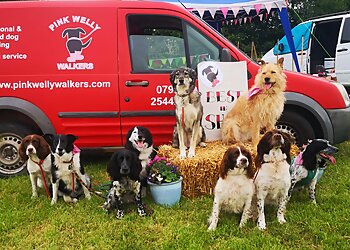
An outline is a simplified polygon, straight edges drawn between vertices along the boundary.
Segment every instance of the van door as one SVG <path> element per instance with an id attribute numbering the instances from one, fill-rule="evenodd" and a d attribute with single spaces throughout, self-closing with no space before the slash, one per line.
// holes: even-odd
<path id="1" fill-rule="evenodd" d="M 350 68 L 349 64 L 350 60 L 350 16 L 347 16 L 343 21 L 341 28 L 341 32 L 339 37 L 339 41 L 337 45 L 336 51 L 335 70 L 337 78 L 338 81 L 343 83 L 345 82 L 350 83 Z"/>
<path id="2" fill-rule="evenodd" d="M 182 66 L 195 68 L 199 62 L 206 60 L 219 60 L 221 48 L 215 43 L 207 38 L 181 18 L 174 16 L 171 11 L 161 10 L 156 11 L 145 9 L 118 9 L 118 31 L 119 71 L 120 109 L 123 139 L 125 140 L 128 130 L 134 126 L 145 126 L 152 132 L 155 145 L 170 143 L 172 139 L 171 135 L 175 124 L 175 109 L 173 101 L 174 92 L 170 83 L 170 73 L 175 69 Z"/>

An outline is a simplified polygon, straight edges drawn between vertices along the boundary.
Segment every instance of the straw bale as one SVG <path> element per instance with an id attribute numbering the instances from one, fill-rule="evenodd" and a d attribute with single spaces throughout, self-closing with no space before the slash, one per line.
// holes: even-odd
<path id="1" fill-rule="evenodd" d="M 174 148 L 170 145 L 161 145 L 157 153 L 161 157 L 165 157 L 176 166 L 178 166 L 182 176 L 183 176 L 183 187 L 182 194 L 188 197 L 194 197 L 206 194 L 212 194 L 217 181 L 219 177 L 219 167 L 223 156 L 226 151 L 231 145 L 226 145 L 219 141 L 215 141 L 211 142 L 207 142 L 207 146 L 204 148 L 196 147 L 196 156 L 192 158 L 180 159 L 179 156 L 180 154 L 179 149 Z M 253 159 L 256 154 L 256 149 L 249 143 L 243 145 L 252 153 Z M 293 156 L 297 155 L 299 151 L 298 147 L 296 145 L 292 145 L 291 154 Z"/>

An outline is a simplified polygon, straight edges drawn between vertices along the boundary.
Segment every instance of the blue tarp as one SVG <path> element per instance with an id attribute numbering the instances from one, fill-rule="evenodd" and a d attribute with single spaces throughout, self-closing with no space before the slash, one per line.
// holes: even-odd
<path id="1" fill-rule="evenodd" d="M 312 20 L 308 22 L 299 24 L 292 29 L 292 34 L 295 46 L 295 50 L 298 52 L 304 50 L 304 51 L 308 49 L 309 45 L 309 40 L 311 33 Z M 280 55 L 288 53 L 291 53 L 291 50 L 287 41 L 286 36 L 284 36 L 279 42 L 279 44 L 284 44 L 279 48 L 283 47 L 283 50 L 279 50 L 278 53 Z M 277 55 L 277 44 L 274 48 L 274 54 Z M 302 36 L 304 36 L 304 42 L 302 45 Z"/>

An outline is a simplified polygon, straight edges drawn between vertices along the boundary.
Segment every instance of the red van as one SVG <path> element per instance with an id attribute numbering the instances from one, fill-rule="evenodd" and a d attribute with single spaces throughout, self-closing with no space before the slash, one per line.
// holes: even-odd
<path id="1" fill-rule="evenodd" d="M 24 135 L 35 133 L 71 133 L 79 136 L 78 146 L 88 149 L 112 149 L 124 145 L 127 130 L 136 125 L 143 125 L 151 130 L 156 145 L 170 143 L 175 122 L 173 100 L 173 90 L 169 81 L 169 73 L 174 69 L 184 65 L 195 68 L 199 62 L 204 60 L 227 61 L 246 61 L 250 87 L 259 67 L 256 63 L 195 15 L 180 7 L 167 3 L 144 1 L 44 1 L 0 2 L 0 176 L 4 177 L 18 174 L 26 170 L 24 162 L 19 158 L 18 147 Z M 325 138 L 334 144 L 348 140 L 350 119 L 349 97 L 342 85 L 303 74 L 286 72 L 288 83 L 286 94 L 287 101 L 283 115 L 278 124 L 278 128 L 288 132 L 295 137 L 299 144 L 312 137 Z"/>

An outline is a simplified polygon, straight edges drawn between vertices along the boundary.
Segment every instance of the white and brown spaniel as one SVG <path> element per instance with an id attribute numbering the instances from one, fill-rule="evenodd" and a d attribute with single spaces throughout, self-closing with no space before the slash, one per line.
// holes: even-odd
<path id="1" fill-rule="evenodd" d="M 254 186 L 253 182 L 254 170 L 252 166 L 252 157 L 249 151 L 242 146 L 234 146 L 229 148 L 228 148 L 223 157 L 220 168 L 220 176 L 215 187 L 214 194 L 213 210 L 209 220 L 209 225 L 208 230 L 215 230 L 217 226 L 219 215 L 221 209 L 231 212 L 238 213 L 242 213 L 241 220 L 239 226 L 242 227 L 251 216 L 251 205 L 254 192 Z"/>
<path id="2" fill-rule="evenodd" d="M 27 161 L 27 170 L 28 170 L 32 187 L 32 198 L 38 197 L 37 186 L 42 187 L 43 183 L 46 190 L 47 195 L 50 196 L 48 189 L 52 181 L 51 168 L 51 164 L 50 149 L 49 145 L 43 137 L 35 134 L 25 136 L 22 141 L 19 148 L 19 154 L 22 159 Z"/>
<path id="3" fill-rule="evenodd" d="M 288 191 L 291 185 L 291 179 L 289 169 L 291 160 L 290 155 L 290 147 L 291 149 L 290 137 L 284 133 L 274 129 L 266 132 L 257 145 L 257 155 L 255 159 L 255 164 L 257 171 L 254 180 L 256 194 L 256 198 L 258 214 L 258 220 L 257 224 L 259 229 L 262 230 L 266 229 L 264 209 L 265 204 L 278 204 L 277 219 L 281 224 L 286 222 L 284 216 L 288 199 Z"/>

